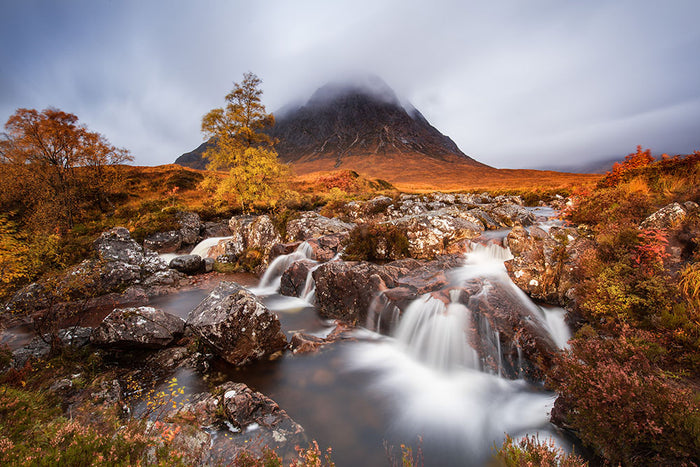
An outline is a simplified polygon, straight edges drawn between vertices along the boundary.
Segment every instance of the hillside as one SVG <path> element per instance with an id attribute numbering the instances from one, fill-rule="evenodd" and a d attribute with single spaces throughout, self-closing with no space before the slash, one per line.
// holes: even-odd
<path id="1" fill-rule="evenodd" d="M 597 176 L 585 176 L 547 171 L 495 169 L 468 156 L 447 136 L 431 125 L 415 107 L 399 99 L 392 89 L 377 77 L 366 77 L 359 83 L 330 83 L 318 89 L 303 105 L 287 106 L 276 113 L 276 124 L 269 133 L 278 140 L 276 147 L 281 160 L 292 165 L 297 176 L 342 169 L 353 170 L 369 178 L 378 178 L 386 180 L 403 190 L 428 190 L 432 189 L 455 190 L 465 189 L 559 187 L 587 180 L 596 180 Z M 209 143 L 205 142 L 193 151 L 184 154 L 176 160 L 177 164 L 204 170 L 207 163 L 201 158 Z"/>

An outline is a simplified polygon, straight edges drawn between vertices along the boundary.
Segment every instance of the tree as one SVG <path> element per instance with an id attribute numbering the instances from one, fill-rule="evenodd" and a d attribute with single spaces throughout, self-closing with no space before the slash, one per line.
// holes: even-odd
<path id="1" fill-rule="evenodd" d="M 85 125 L 78 124 L 78 116 L 51 108 L 40 111 L 20 108 L 5 123 L 5 131 L 0 138 L 0 163 L 2 167 L 0 195 L 0 204 L 5 209 L 18 213 L 26 223 L 32 224 L 33 230 L 64 231 L 71 229 L 85 210 L 96 208 L 103 210 L 114 174 L 108 170 L 112 166 L 132 159 L 128 151 L 114 147 L 99 133 L 89 131 Z"/>
<path id="2" fill-rule="evenodd" d="M 262 81 L 253 72 L 244 73 L 242 83 L 234 83 L 234 88 L 226 97 L 226 107 L 213 109 L 202 118 L 202 131 L 214 143 L 203 155 L 209 162 L 208 169 L 213 170 L 229 170 L 228 176 L 217 188 L 217 194 L 224 199 L 232 195 L 235 201 L 239 202 L 246 212 L 250 211 L 255 203 L 268 203 L 274 205 L 285 190 L 290 171 L 288 167 L 278 161 L 273 139 L 263 131 L 274 125 L 274 116 L 267 113 L 261 101 L 262 91 L 259 87 Z"/>

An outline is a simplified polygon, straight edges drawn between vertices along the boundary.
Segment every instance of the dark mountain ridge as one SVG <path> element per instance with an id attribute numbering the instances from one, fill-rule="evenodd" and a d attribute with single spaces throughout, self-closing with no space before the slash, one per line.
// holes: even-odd
<path id="1" fill-rule="evenodd" d="M 457 162 L 476 167 L 489 168 L 464 154 L 451 139 L 440 132 L 412 105 L 401 102 L 392 89 L 377 77 L 370 76 L 358 82 L 347 83 L 339 82 L 327 84 L 316 91 L 304 105 L 288 105 L 275 114 L 276 124 L 268 133 L 278 140 L 276 147 L 281 161 L 306 165 L 310 169 L 352 168 L 367 165 L 367 158 L 385 165 L 400 164 L 408 158 L 415 164 L 426 158 L 432 162 L 452 163 Z M 206 141 L 196 149 L 179 157 L 175 163 L 195 168 L 206 168 L 201 156 L 208 146 Z"/>

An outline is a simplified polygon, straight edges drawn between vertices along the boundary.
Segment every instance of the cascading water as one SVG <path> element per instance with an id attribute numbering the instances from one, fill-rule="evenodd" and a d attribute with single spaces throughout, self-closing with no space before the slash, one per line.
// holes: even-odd
<path id="1" fill-rule="evenodd" d="M 273 294 L 279 291 L 282 274 L 296 261 L 313 258 L 313 248 L 306 242 L 302 242 L 293 253 L 285 255 L 281 255 L 274 259 L 265 272 L 258 286 L 251 290 L 257 295 L 268 295 Z"/>
<path id="2" fill-rule="evenodd" d="M 425 442 L 426 461 L 440 465 L 483 465 L 490 455 L 491 447 L 507 433 L 514 437 L 528 433 L 554 431 L 548 419 L 555 395 L 521 379 L 509 380 L 504 378 L 503 335 L 482 316 L 477 321 L 469 308 L 497 292 L 503 295 L 519 315 L 531 321 L 560 346 L 567 340 L 562 314 L 557 310 L 543 310 L 512 284 L 502 263 L 512 257 L 507 249 L 491 244 L 473 246 L 462 267 L 450 272 L 450 300 L 448 304 L 428 294 L 420 297 L 407 306 L 403 312 L 381 294 L 374 300 L 368 316 L 368 325 L 377 330 L 392 328 L 390 336 L 358 344 L 347 351 L 347 358 L 353 371 L 370 371 L 374 378 L 374 390 L 393 404 L 392 418 L 394 422 L 387 435 L 389 439 L 405 440 L 422 436 Z M 509 374 L 519 375 L 523 362 L 508 362 Z M 464 295 L 468 282 L 480 291 L 470 297 Z M 524 358 L 517 342 L 508 342 L 508 346 Z M 396 320 L 397 310 L 401 315 L 397 325 L 381 325 L 388 320 Z M 472 337 L 479 339 L 478 343 L 470 341 Z"/>
<path id="3" fill-rule="evenodd" d="M 214 237 L 208 238 L 204 240 L 198 244 L 191 250 L 189 254 L 198 255 L 203 258 L 208 257 L 211 249 L 218 244 L 221 240 L 228 240 L 234 237 L 230 236 L 225 237 Z"/>
<path id="4" fill-rule="evenodd" d="M 478 368 L 478 358 L 474 349 L 469 346 L 466 332 L 469 326 L 469 310 L 463 305 L 454 301 L 446 305 L 441 301 L 429 295 L 425 295 L 411 304 L 406 310 L 395 333 L 395 337 L 398 345 L 402 346 L 405 352 L 432 368 L 442 371 L 449 371 L 459 367 Z"/>

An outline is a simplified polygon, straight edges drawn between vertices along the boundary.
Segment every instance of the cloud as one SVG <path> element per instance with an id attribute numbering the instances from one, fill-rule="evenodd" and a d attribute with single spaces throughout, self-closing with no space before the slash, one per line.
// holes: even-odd
<path id="1" fill-rule="evenodd" d="M 540 166 L 566 158 L 623 156 L 642 143 L 658 152 L 687 152 L 700 147 L 700 136 L 692 127 L 699 114 L 697 76 L 700 71 L 700 32 L 694 23 L 700 12 L 700 4 L 693 0 L 564 2 L 549 0 L 487 2 L 447 1 L 428 4 L 400 1 L 282 1 L 248 2 L 175 0 L 158 2 L 89 0 L 55 3 L 30 0 L 10 3 L 0 22 L 0 38 L 5 46 L 0 53 L 0 118 L 6 119 L 18 107 L 42 108 L 52 105 L 77 114 L 90 128 L 104 133 L 111 142 L 131 150 L 139 164 L 164 164 L 197 146 L 203 138 L 199 130 L 202 114 L 223 103 L 224 95 L 245 71 L 253 71 L 263 79 L 264 100 L 269 110 L 276 110 L 297 97 L 308 96 L 323 83 L 348 73 L 367 72 L 379 75 L 402 97 L 414 104 L 437 128 L 454 139 L 463 151 L 488 164 L 506 167 Z"/>

